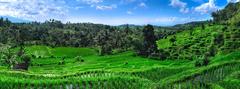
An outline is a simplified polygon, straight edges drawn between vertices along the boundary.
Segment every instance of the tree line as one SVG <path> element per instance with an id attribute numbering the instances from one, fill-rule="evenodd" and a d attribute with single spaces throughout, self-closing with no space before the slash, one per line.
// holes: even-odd
<path id="1" fill-rule="evenodd" d="M 1 18 L 2 24 L 0 27 L 0 43 L 5 44 L 11 45 L 13 47 L 18 47 L 24 45 L 45 45 L 53 47 L 62 46 L 67 47 L 65 46 L 76 47 L 94 47 L 99 49 L 99 55 L 105 55 L 112 54 L 113 51 L 122 52 L 128 50 L 134 50 L 134 49 L 138 52 L 142 53 L 139 49 L 141 46 L 144 50 L 146 47 L 155 48 L 156 40 L 161 39 L 169 35 L 176 33 L 177 29 L 148 25 L 144 26 L 128 25 L 112 26 L 100 24 L 86 23 L 69 23 L 71 22 L 63 23 L 60 21 L 52 19 L 44 22 L 44 23 L 37 22 L 25 23 L 13 23 L 7 19 Z M 147 53 L 152 52 L 152 50 L 147 50 Z M 145 44 L 145 48 L 143 44 Z"/>

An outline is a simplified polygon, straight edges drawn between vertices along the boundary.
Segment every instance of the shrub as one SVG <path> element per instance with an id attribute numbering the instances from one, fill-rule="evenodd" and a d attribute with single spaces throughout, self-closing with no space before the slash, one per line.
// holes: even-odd
<path id="1" fill-rule="evenodd" d="M 33 54 L 31 54 L 32 58 L 38 58 Z"/>
<path id="2" fill-rule="evenodd" d="M 173 44 L 171 45 L 175 46 L 176 38 L 176 36 L 174 36 L 170 39 L 168 40 Z"/>
<path id="3" fill-rule="evenodd" d="M 65 63 L 65 61 L 63 60 L 58 63 L 60 65 L 64 65 Z"/>
<path id="4" fill-rule="evenodd" d="M 39 59 L 43 57 L 39 56 L 38 56 Z"/>
<path id="5" fill-rule="evenodd" d="M 201 60 L 197 60 L 195 63 L 195 67 L 201 67 L 202 65 L 202 64 Z"/>
<path id="6" fill-rule="evenodd" d="M 82 56 L 79 56 L 75 57 L 76 62 L 77 61 L 81 61 L 79 60 L 83 59 Z"/>
<path id="7" fill-rule="evenodd" d="M 207 66 L 209 63 L 210 62 L 208 57 L 205 57 L 203 60 L 203 66 Z"/>
<path id="8" fill-rule="evenodd" d="M 30 56 L 26 55 L 25 54 L 22 58 L 22 62 L 23 61 L 26 63 L 30 63 L 32 58 Z"/>
<path id="9" fill-rule="evenodd" d="M 57 64 L 62 65 L 66 64 L 65 63 L 65 58 L 67 57 L 62 57 L 62 60 Z"/>
<path id="10" fill-rule="evenodd" d="M 212 45 L 209 47 L 208 56 L 215 56 L 217 52 L 217 48 L 216 50 L 215 46 Z"/>
<path id="11" fill-rule="evenodd" d="M 75 62 L 84 62 L 84 58 L 82 56 L 79 56 L 75 57 Z"/>
<path id="12" fill-rule="evenodd" d="M 224 35 L 222 34 L 215 34 L 214 36 L 213 43 L 214 41 L 214 45 L 216 45 L 220 46 L 224 45 Z"/>
<path id="13" fill-rule="evenodd" d="M 208 56 L 203 56 L 199 58 L 195 63 L 195 67 L 207 66 L 208 65 L 210 61 Z"/>
<path id="14" fill-rule="evenodd" d="M 83 58 L 82 60 L 81 58 L 81 62 L 84 62 Z"/>
<path id="15" fill-rule="evenodd" d="M 128 65 L 128 62 L 125 62 L 125 65 Z"/>
<path id="16" fill-rule="evenodd" d="M 51 55 L 50 58 L 55 58 L 54 55 Z"/>
<path id="17" fill-rule="evenodd" d="M 23 63 L 18 63 L 14 65 L 13 64 L 13 69 L 22 70 L 28 70 L 28 69 L 30 65 L 31 60 L 31 56 L 25 55 L 24 54 L 21 58 L 21 61 L 22 59 Z"/>

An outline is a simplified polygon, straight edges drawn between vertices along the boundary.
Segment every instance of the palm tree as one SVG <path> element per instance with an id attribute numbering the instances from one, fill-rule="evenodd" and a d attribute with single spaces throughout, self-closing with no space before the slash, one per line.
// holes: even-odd
<path id="1" fill-rule="evenodd" d="M 1 61 L 8 65 L 8 68 L 12 68 L 14 64 L 15 65 L 17 63 L 16 58 L 17 60 L 17 55 L 14 54 L 16 53 L 12 52 L 14 51 L 10 49 L 11 47 L 7 45 L 4 45 L 0 46 L 0 54 L 1 56 L 0 57 Z"/>

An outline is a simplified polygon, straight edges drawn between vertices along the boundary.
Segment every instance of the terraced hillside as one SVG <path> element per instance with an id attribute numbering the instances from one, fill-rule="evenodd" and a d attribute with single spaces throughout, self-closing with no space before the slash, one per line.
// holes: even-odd
<path id="1" fill-rule="evenodd" d="M 175 35 L 170 36 L 165 39 L 161 40 L 158 41 L 158 48 L 169 54 L 168 59 L 187 59 L 191 60 L 196 59 L 200 59 L 207 56 L 212 57 L 216 55 L 223 54 L 231 53 L 232 52 L 240 49 L 240 29 L 238 28 L 225 26 L 223 25 L 219 25 L 209 26 L 205 25 L 204 28 L 200 27 L 193 29 L 195 30 L 190 30 L 179 33 Z M 175 41 L 170 41 L 173 40 Z"/>
<path id="2" fill-rule="evenodd" d="M 129 27 L 124 30 L 127 34 L 116 36 L 116 39 L 109 39 L 122 32 L 119 30 L 108 30 L 110 29 L 115 29 L 104 25 L 105 32 L 100 33 L 95 39 L 92 36 L 97 34 L 98 30 L 90 35 L 87 43 L 84 38 L 87 33 L 81 31 L 82 36 L 74 35 L 69 32 L 61 37 L 66 40 L 62 40 L 57 35 L 61 34 L 56 32 L 57 31 L 53 26 L 48 29 L 55 34 L 47 39 L 55 40 L 48 42 L 43 38 L 51 33 L 48 32 L 44 35 L 37 34 L 40 38 L 37 37 L 33 40 L 41 40 L 45 46 L 40 44 L 42 42 L 23 42 L 24 39 L 12 38 L 4 37 L 3 41 L 7 43 L 11 40 L 18 44 L 0 44 L 0 89 L 240 89 L 240 36 L 239 19 L 240 3 L 230 4 L 224 9 L 213 13 L 213 22 L 205 21 L 195 24 L 200 24 L 193 28 L 190 25 L 189 30 L 183 30 L 167 34 L 160 34 L 160 37 L 156 37 L 153 30 L 153 26 L 149 25 L 143 30 L 144 34 L 143 41 L 140 36 L 139 39 L 131 39 L 140 34 L 129 35 L 131 32 Z M 86 46 L 82 46 L 77 42 L 72 43 L 68 40 L 76 41 L 75 37 Z M 64 24 L 60 25 L 59 30 L 64 32 L 65 30 Z M 74 32 L 82 29 L 73 26 Z M 120 47 L 114 48 L 113 45 L 109 45 L 109 43 L 114 44 Z M 92 39 L 93 40 L 97 40 L 97 44 L 91 43 Z M 46 24 L 54 25 L 54 20 Z M 117 39 L 124 36 L 127 37 L 123 39 Z M 112 33 L 110 38 L 109 34 L 114 31 L 117 33 Z M 155 44 L 156 38 L 160 39 Z M 189 25 L 183 25 L 182 29 Z M 21 33 L 18 31 L 12 35 Z M 6 31 L 6 33 L 13 31 L 14 30 Z M 44 34 L 46 32 L 38 30 Z M 87 46 L 90 42 L 92 46 Z M 82 24 L 74 24 L 77 26 Z M 11 28 L 19 28 L 17 26 Z M 144 47 L 144 51 L 140 49 Z M 88 28 L 92 27 L 90 24 Z M 7 47 L 10 45 L 14 47 Z M 117 42 L 123 42 L 120 44 Z M 27 45 L 24 43 L 30 43 Z M 67 37 L 72 34 L 72 36 Z"/>
<path id="3" fill-rule="evenodd" d="M 210 65 L 205 67 L 196 68 L 193 61 L 185 60 L 174 61 L 170 60 L 162 61 L 158 61 L 146 58 L 135 56 L 133 52 L 128 52 L 107 56 L 98 56 L 94 50 L 95 49 L 83 48 L 79 48 L 59 47 L 53 48 L 45 46 L 31 46 L 26 48 L 28 53 L 35 53 L 36 57 L 32 61 L 29 71 L 12 71 L 3 66 L 0 67 L 1 72 L 0 75 L 0 80 L 1 88 L 6 89 L 13 89 L 40 88 L 51 89 L 55 88 L 60 89 L 124 89 L 169 89 L 183 89 L 181 88 L 204 89 L 208 88 L 210 89 L 214 88 L 219 87 L 227 89 L 236 89 L 240 88 L 238 84 L 240 63 L 238 59 L 240 57 L 240 53 L 236 52 L 226 55 L 220 55 L 212 59 Z M 63 49 L 72 49 L 67 51 L 60 51 L 64 54 L 71 54 L 69 57 L 68 55 L 62 56 L 57 56 L 56 50 L 61 50 Z M 61 59 L 66 57 L 64 65 L 58 63 L 62 61 Z M 77 61 L 76 57 L 78 57 L 81 56 L 82 61 Z M 85 53 L 81 54 L 81 52 L 86 50 L 90 53 Z M 37 57 L 37 55 L 41 55 L 41 57 Z M 235 86 L 230 85 L 233 83 Z M 43 52 L 39 52 L 40 49 Z"/>
<path id="4" fill-rule="evenodd" d="M 168 54 L 168 58 L 166 59 L 187 59 L 191 60 L 204 59 L 210 59 L 208 58 L 213 57 L 216 55 L 223 54 L 227 54 L 240 49 L 240 35 L 239 22 L 240 22 L 238 18 L 240 17 L 239 13 L 240 11 L 240 2 L 236 2 L 238 3 L 230 3 L 223 9 L 212 13 L 213 21 L 208 23 L 203 24 L 190 30 L 181 32 L 175 35 L 169 36 L 164 39 L 157 41 L 158 47 L 158 49 L 162 51 L 166 54 Z"/>
<path id="5" fill-rule="evenodd" d="M 57 89 L 240 89 L 239 74 L 240 67 L 239 34 L 239 28 L 227 27 L 223 25 L 206 25 L 204 30 L 200 27 L 190 30 L 185 31 L 158 41 L 158 48 L 170 54 L 168 59 L 176 59 L 174 60 L 162 60 L 162 61 L 145 58 L 138 56 L 133 52 L 131 51 L 104 56 L 99 56 L 97 50 L 94 48 L 85 48 L 63 47 L 33 46 L 26 46 L 26 54 L 30 55 L 33 57 L 28 71 L 21 71 L 9 70 L 6 66 L 2 65 L 0 67 L 0 81 L 1 89 L 27 89 L 25 88 L 34 89 L 32 88 Z M 202 57 L 212 52 L 212 47 L 214 50 L 214 55 L 210 56 L 208 65 L 202 66 L 196 66 L 197 61 Z M 175 42 L 169 41 L 173 38 L 177 39 Z"/>

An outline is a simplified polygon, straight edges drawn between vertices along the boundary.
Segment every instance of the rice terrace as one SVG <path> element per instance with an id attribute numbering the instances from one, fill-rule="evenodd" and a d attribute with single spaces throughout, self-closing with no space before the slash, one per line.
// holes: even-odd
<path id="1" fill-rule="evenodd" d="M 240 89 L 240 4 L 239 0 L 141 0 L 39 0 L 0 0 L 0 89 Z"/>

